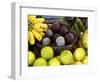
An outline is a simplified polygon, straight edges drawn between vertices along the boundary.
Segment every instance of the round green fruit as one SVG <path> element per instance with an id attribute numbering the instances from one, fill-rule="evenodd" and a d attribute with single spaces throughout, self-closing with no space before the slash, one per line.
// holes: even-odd
<path id="1" fill-rule="evenodd" d="M 62 51 L 60 55 L 60 59 L 62 63 L 62 64 L 67 65 L 68 64 L 72 64 L 74 61 L 73 56 L 71 52 L 72 51 L 67 50 L 63 50 L 65 51 Z"/>
<path id="2" fill-rule="evenodd" d="M 75 61 L 74 65 L 75 64 L 82 64 L 82 62 L 80 61 Z"/>
<path id="3" fill-rule="evenodd" d="M 35 54 L 33 52 L 29 51 L 28 52 L 28 64 L 29 66 L 32 65 L 35 60 Z"/>
<path id="4" fill-rule="evenodd" d="M 59 61 L 60 61 L 60 56 L 55 56 Z"/>
<path id="5" fill-rule="evenodd" d="M 41 49 L 41 57 L 48 60 L 49 59 L 53 57 L 54 55 L 53 49 L 50 47 L 48 46 Z"/>
<path id="6" fill-rule="evenodd" d="M 36 59 L 33 65 L 34 66 L 47 66 L 47 61 L 43 58 L 39 58 L 37 59 Z"/>
<path id="7" fill-rule="evenodd" d="M 82 48 L 77 48 L 74 52 L 74 59 L 78 61 L 84 60 L 82 59 L 85 57 L 86 53 L 84 49 Z"/>
<path id="8" fill-rule="evenodd" d="M 61 64 L 59 60 L 55 57 L 52 58 L 48 61 L 48 65 L 51 66 L 57 66 Z"/>
<path id="9" fill-rule="evenodd" d="M 88 56 L 85 56 L 82 62 L 84 63 L 82 64 L 88 64 Z"/>

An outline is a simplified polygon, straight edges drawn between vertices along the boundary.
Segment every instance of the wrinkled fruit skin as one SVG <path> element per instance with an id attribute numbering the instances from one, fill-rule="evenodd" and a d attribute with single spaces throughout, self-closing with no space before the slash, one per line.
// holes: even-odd
<path id="1" fill-rule="evenodd" d="M 72 64 L 74 61 L 72 53 L 68 50 L 63 50 L 65 51 L 62 51 L 60 55 L 60 59 L 62 63 L 62 64 L 67 65 L 68 64 Z"/>
<path id="2" fill-rule="evenodd" d="M 36 59 L 33 65 L 34 66 L 47 66 L 47 61 L 43 58 L 39 58 L 37 59 Z"/>
<path id="3" fill-rule="evenodd" d="M 56 58 L 55 57 L 51 58 L 48 62 L 48 65 L 51 66 L 57 66 L 61 65 L 60 61 Z"/>
<path id="4" fill-rule="evenodd" d="M 84 49 L 82 48 L 77 48 L 74 52 L 74 59 L 78 61 L 84 60 L 82 59 L 85 57 L 86 53 Z"/>
<path id="5" fill-rule="evenodd" d="M 57 46 L 64 46 L 65 45 L 65 41 L 64 37 L 60 36 L 58 38 L 57 36 L 56 42 Z"/>
<path id="6" fill-rule="evenodd" d="M 86 48 L 88 48 L 88 31 L 85 31 L 82 36 L 81 41 L 82 45 Z"/>
<path id="7" fill-rule="evenodd" d="M 29 66 L 32 65 L 35 60 L 35 54 L 33 52 L 29 51 L 28 52 L 28 64 Z"/>
<path id="8" fill-rule="evenodd" d="M 47 37 L 43 38 L 42 43 L 42 44 L 46 46 L 46 45 L 50 45 L 51 41 L 50 38 Z"/>
<path id="9" fill-rule="evenodd" d="M 48 60 L 49 59 L 53 57 L 54 55 L 53 49 L 51 47 L 47 46 L 41 49 L 41 57 Z"/>

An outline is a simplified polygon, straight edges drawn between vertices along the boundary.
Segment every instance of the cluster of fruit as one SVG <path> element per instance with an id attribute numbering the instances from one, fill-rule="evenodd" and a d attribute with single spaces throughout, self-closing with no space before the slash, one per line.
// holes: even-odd
<path id="1" fill-rule="evenodd" d="M 63 50 L 60 54 L 60 55 L 54 57 L 54 53 L 53 49 L 49 46 L 47 46 L 41 49 L 41 57 L 36 59 L 35 58 L 35 54 L 33 52 L 29 51 L 28 54 L 28 65 L 33 66 L 48 66 L 46 65 L 51 66 L 65 65 L 74 64 L 87 64 L 88 62 L 88 57 L 84 49 L 82 48 L 78 48 L 74 51 L 73 55 L 71 51 L 67 50 Z"/>
<path id="2" fill-rule="evenodd" d="M 46 34 L 44 32 L 48 29 L 48 25 L 44 23 L 45 19 L 43 18 L 36 18 L 36 16 L 33 16 L 29 15 L 28 18 L 28 40 L 31 45 L 34 45 L 35 43 L 35 39 L 39 41 L 41 41 L 43 36 Z"/>
<path id="3" fill-rule="evenodd" d="M 47 31 L 45 32 L 46 36 L 42 39 L 42 45 L 46 46 L 54 44 L 52 45 L 60 47 L 67 45 L 71 44 L 71 42 L 72 44 L 75 39 L 75 34 L 68 29 L 65 25 L 60 25 L 60 23 L 56 22 L 55 22 L 52 24 L 51 25 Z"/>
<path id="4" fill-rule="evenodd" d="M 28 66 L 53 66 L 62 65 L 79 64 L 87 64 L 88 62 L 88 37 L 87 18 L 77 17 L 56 17 L 48 16 L 48 18 L 45 17 L 47 16 L 37 16 L 29 15 L 28 18 Z"/>

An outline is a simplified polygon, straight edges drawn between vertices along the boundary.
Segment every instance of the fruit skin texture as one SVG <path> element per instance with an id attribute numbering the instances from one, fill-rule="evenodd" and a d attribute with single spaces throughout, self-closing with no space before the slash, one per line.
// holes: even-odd
<path id="1" fill-rule="evenodd" d="M 80 64 L 78 65 L 83 64 L 81 61 L 75 61 L 74 65 L 75 64 Z"/>
<path id="2" fill-rule="evenodd" d="M 32 23 L 36 18 L 36 16 L 33 16 L 29 15 L 28 17 L 28 21 Z"/>
<path id="3" fill-rule="evenodd" d="M 35 39 L 33 33 L 30 31 L 28 31 L 28 40 L 31 45 L 34 45 L 35 43 Z"/>
<path id="4" fill-rule="evenodd" d="M 36 31 L 32 29 L 32 32 L 35 38 L 39 41 L 43 40 L 42 39 L 42 36 Z"/>
<path id="5" fill-rule="evenodd" d="M 85 27 L 83 23 L 80 18 L 77 17 L 76 20 L 77 25 L 78 24 L 80 30 L 83 31 L 85 30 Z"/>
<path id="6" fill-rule="evenodd" d="M 43 23 L 38 23 L 34 24 L 34 26 L 32 28 L 37 31 L 39 32 L 43 31 L 42 32 L 47 30 L 48 29 L 48 25 Z"/>
<path id="7" fill-rule="evenodd" d="M 28 64 L 29 66 L 32 65 L 35 60 L 35 54 L 33 52 L 29 51 L 28 52 Z"/>
<path id="8" fill-rule="evenodd" d="M 74 35 L 71 33 L 69 33 L 65 35 L 65 40 L 67 44 L 71 44 L 74 40 Z"/>
<path id="9" fill-rule="evenodd" d="M 78 61 L 84 60 L 82 59 L 85 57 L 86 53 L 84 49 L 82 48 L 78 48 L 75 50 L 73 56 L 74 54 L 74 59 Z"/>
<path id="10" fill-rule="evenodd" d="M 39 58 L 37 59 L 36 59 L 33 65 L 34 66 L 47 66 L 47 61 L 43 58 Z"/>
<path id="11" fill-rule="evenodd" d="M 64 26 L 62 26 L 59 31 L 59 32 L 62 36 L 68 33 L 68 29 Z"/>
<path id="12" fill-rule="evenodd" d="M 62 63 L 62 64 L 67 65 L 68 64 L 72 64 L 74 61 L 73 56 L 71 52 L 72 51 L 67 50 L 63 50 L 65 51 L 62 51 L 60 55 L 60 59 Z"/>
<path id="13" fill-rule="evenodd" d="M 56 42 L 57 46 L 64 46 L 65 45 L 65 41 L 64 37 L 60 36 L 58 38 L 57 36 Z"/>
<path id="14" fill-rule="evenodd" d="M 49 59 L 53 57 L 54 55 L 53 49 L 51 47 L 47 46 L 41 49 L 41 57 L 48 60 Z"/>
<path id="15" fill-rule="evenodd" d="M 43 32 L 44 30 L 45 29 L 41 28 L 41 24 L 43 23 L 37 23 L 33 25 L 32 28 L 37 31 L 39 32 Z"/>
<path id="16" fill-rule="evenodd" d="M 85 56 L 82 62 L 84 63 L 82 64 L 88 64 L 88 56 Z"/>
<path id="17" fill-rule="evenodd" d="M 42 43 L 42 44 L 46 46 L 49 45 L 50 45 L 51 41 L 50 38 L 47 37 L 43 38 Z"/>
<path id="18" fill-rule="evenodd" d="M 88 31 L 85 31 L 82 36 L 81 41 L 84 47 L 87 48 L 88 48 Z"/>
<path id="19" fill-rule="evenodd" d="M 60 24 L 56 22 L 54 22 L 51 28 L 51 30 L 55 33 L 57 33 L 60 29 Z"/>
<path id="20" fill-rule="evenodd" d="M 40 37 L 43 37 L 45 36 L 45 33 L 41 31 L 41 32 L 38 33 L 42 36 Z"/>
<path id="21" fill-rule="evenodd" d="M 57 66 L 61 65 L 60 61 L 56 58 L 55 57 L 51 58 L 48 62 L 48 65 L 51 66 Z"/>

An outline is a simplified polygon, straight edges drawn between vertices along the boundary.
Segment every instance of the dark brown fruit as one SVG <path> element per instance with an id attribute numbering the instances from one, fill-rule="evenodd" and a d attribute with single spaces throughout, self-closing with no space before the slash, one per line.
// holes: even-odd
<path id="1" fill-rule="evenodd" d="M 66 34 L 65 37 L 66 44 L 71 44 L 74 40 L 75 39 L 74 34 L 70 32 L 71 33 Z"/>
<path id="2" fill-rule="evenodd" d="M 55 33 L 57 33 L 60 29 L 60 24 L 56 22 L 52 24 L 51 30 Z"/>
<path id="3" fill-rule="evenodd" d="M 68 28 L 67 30 L 66 26 L 62 26 L 59 31 L 59 32 L 62 36 L 68 33 Z"/>

